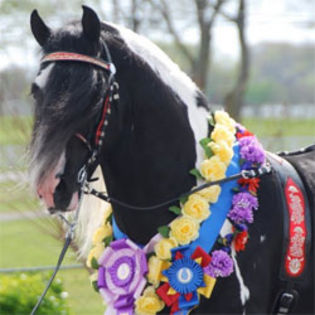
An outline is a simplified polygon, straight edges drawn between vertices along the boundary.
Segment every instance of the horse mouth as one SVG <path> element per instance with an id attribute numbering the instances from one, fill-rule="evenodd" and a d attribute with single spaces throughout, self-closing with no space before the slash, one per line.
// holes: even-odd
<path id="1" fill-rule="evenodd" d="M 65 209 L 63 208 L 52 206 L 54 207 L 48 207 L 48 210 L 50 214 L 54 214 L 60 211 L 65 212 L 69 212 L 74 211 L 77 209 L 79 202 L 79 194 L 80 193 L 76 192 L 72 195 L 69 205 Z"/>
<path id="2" fill-rule="evenodd" d="M 59 211 L 74 211 L 78 207 L 79 199 L 79 192 L 77 191 L 71 192 L 65 188 L 67 187 L 63 178 L 66 161 L 65 160 L 65 154 L 62 154 L 55 168 L 48 172 L 44 178 L 37 183 L 37 195 L 43 202 L 50 213 L 53 214 Z"/>

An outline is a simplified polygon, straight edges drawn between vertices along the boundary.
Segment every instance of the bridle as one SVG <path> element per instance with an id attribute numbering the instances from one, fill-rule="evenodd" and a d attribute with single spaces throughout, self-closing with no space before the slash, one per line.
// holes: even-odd
<path id="1" fill-rule="evenodd" d="M 65 242 L 53 273 L 48 282 L 42 294 L 39 298 L 31 313 L 31 315 L 35 314 L 52 283 L 60 267 L 67 250 L 74 236 L 74 231 L 78 220 L 80 207 L 82 202 L 82 197 L 84 193 L 84 188 L 90 175 L 89 172 L 94 169 L 98 162 L 99 154 L 103 144 L 106 133 L 106 128 L 108 125 L 108 120 L 111 113 L 111 106 L 113 102 L 118 102 L 119 98 L 118 89 L 119 91 L 119 86 L 115 79 L 116 69 L 112 61 L 109 49 L 104 41 L 103 45 L 105 52 L 107 62 L 99 58 L 78 53 L 63 51 L 59 51 L 48 54 L 43 57 L 40 63 L 59 62 L 77 62 L 86 63 L 99 68 L 107 73 L 107 88 L 105 92 L 104 100 L 100 119 L 97 125 L 94 140 L 92 144 L 80 133 L 76 133 L 75 135 L 87 148 L 90 153 L 89 157 L 85 163 L 78 172 L 77 177 L 77 182 L 79 185 L 80 198 L 73 222 L 69 222 L 63 215 L 59 213 L 59 217 L 65 222 L 68 227 L 68 231 L 65 238 Z"/>
<path id="2" fill-rule="evenodd" d="M 106 127 L 108 126 L 108 122 L 113 102 L 118 102 L 119 98 L 119 86 L 116 80 L 115 81 L 116 68 L 112 61 L 112 59 L 107 45 L 103 43 L 106 56 L 106 61 L 103 60 L 97 57 L 93 57 L 83 54 L 64 51 L 58 51 L 46 55 L 42 58 L 41 63 L 60 62 L 79 62 L 91 65 L 105 71 L 107 80 L 107 87 L 103 99 L 103 105 L 99 121 L 96 127 L 93 141 L 89 142 L 81 133 L 76 133 L 75 135 L 86 147 L 89 151 L 90 155 L 86 162 L 78 172 L 77 178 L 78 178 L 77 182 L 81 182 L 80 179 L 85 172 L 91 173 L 89 172 L 94 169 L 98 162 L 99 155 L 103 144 L 106 133 Z M 88 174 L 89 177 L 92 174 Z"/>

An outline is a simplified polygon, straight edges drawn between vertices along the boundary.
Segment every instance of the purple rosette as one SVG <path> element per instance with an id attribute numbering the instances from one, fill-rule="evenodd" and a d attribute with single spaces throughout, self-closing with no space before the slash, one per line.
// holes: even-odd
<path id="1" fill-rule="evenodd" d="M 106 302 L 107 304 L 106 314 L 133 314 L 134 302 L 141 294 L 146 284 L 145 275 L 148 270 L 145 253 L 142 249 L 128 239 L 123 239 L 112 242 L 105 250 L 99 259 L 98 262 L 100 266 L 98 272 L 98 286 L 100 293 Z"/>
<path id="2" fill-rule="evenodd" d="M 239 139 L 240 150 L 240 154 L 241 158 L 250 162 L 255 163 L 263 164 L 265 161 L 265 152 L 262 146 L 259 142 L 255 136 L 247 136 Z"/>
<path id="3" fill-rule="evenodd" d="M 246 222 L 251 223 L 253 222 L 253 210 L 257 210 L 258 206 L 258 199 L 249 193 L 247 192 L 241 192 L 234 195 L 232 201 L 232 209 L 228 212 L 228 217 L 236 223 L 242 223 Z"/>

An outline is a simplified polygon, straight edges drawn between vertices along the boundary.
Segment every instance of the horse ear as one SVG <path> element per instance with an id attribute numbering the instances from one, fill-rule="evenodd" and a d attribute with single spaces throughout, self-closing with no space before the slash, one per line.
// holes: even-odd
<path id="1" fill-rule="evenodd" d="M 31 30 L 35 38 L 41 47 L 42 46 L 47 42 L 47 41 L 51 34 L 51 31 L 49 27 L 47 27 L 39 15 L 36 9 L 32 11 L 30 19 Z"/>
<path id="2" fill-rule="evenodd" d="M 100 21 L 95 11 L 88 7 L 84 5 L 82 6 L 83 10 L 82 23 L 83 31 L 84 35 L 90 40 L 94 42 L 98 42 L 100 35 Z"/>

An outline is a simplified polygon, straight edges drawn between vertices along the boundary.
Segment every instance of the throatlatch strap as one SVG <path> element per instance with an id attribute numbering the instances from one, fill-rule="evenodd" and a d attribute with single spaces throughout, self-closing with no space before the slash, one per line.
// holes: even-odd
<path id="1" fill-rule="evenodd" d="M 276 298 L 272 313 L 281 315 L 290 313 L 296 304 L 298 296 L 296 288 L 296 284 L 305 280 L 307 274 L 306 270 L 310 255 L 311 228 L 310 223 L 310 208 L 304 185 L 299 175 L 293 166 L 287 160 L 268 152 L 268 160 L 269 160 L 281 187 L 281 199 L 284 221 L 284 240 L 282 257 L 282 261 L 280 269 L 279 277 L 283 284 Z"/>

